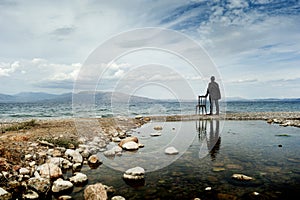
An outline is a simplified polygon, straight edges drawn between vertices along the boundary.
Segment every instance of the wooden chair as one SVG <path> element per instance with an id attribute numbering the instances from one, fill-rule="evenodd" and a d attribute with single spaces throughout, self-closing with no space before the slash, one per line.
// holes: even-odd
<path id="1" fill-rule="evenodd" d="M 198 96 L 198 104 L 196 106 L 196 114 L 199 113 L 200 115 L 200 111 L 203 115 L 204 114 L 204 110 L 206 115 L 207 114 L 206 105 L 206 100 L 207 102 L 206 98 L 208 97 L 204 96 Z"/>

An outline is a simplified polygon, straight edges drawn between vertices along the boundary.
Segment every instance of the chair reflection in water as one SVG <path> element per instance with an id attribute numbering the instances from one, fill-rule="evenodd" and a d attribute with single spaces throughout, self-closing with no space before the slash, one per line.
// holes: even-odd
<path id="1" fill-rule="evenodd" d="M 209 134 L 207 131 L 207 126 L 208 120 L 200 120 L 196 121 L 196 127 L 198 134 L 199 142 L 201 143 L 201 147 L 199 153 L 199 158 L 203 158 L 204 157 L 209 153 L 211 157 L 212 160 L 215 160 L 216 156 L 219 151 L 221 142 L 221 138 L 219 134 L 219 120 L 217 119 L 215 120 L 209 120 Z M 204 146 L 204 143 L 206 143 L 206 146 Z"/>
<path id="2" fill-rule="evenodd" d="M 201 114 L 200 113 L 204 114 L 204 110 L 206 115 L 207 113 L 206 109 L 206 105 L 207 99 L 206 101 L 206 96 L 198 96 L 198 104 L 196 106 L 196 115 L 197 113 Z"/>

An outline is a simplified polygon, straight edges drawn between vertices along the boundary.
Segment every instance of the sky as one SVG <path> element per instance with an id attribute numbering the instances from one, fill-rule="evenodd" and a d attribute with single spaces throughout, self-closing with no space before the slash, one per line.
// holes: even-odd
<path id="1" fill-rule="evenodd" d="M 80 89 L 128 92 L 129 93 L 154 98 L 192 98 L 196 95 L 205 93 L 211 75 L 215 75 L 222 90 L 222 97 L 261 98 L 300 98 L 300 1 L 262 0 L 157 0 L 113 0 L 67 1 L 47 0 L 43 1 L 33 0 L 24 1 L 0 0 L 0 93 L 13 94 L 24 92 L 44 92 L 58 94 L 75 91 Z M 154 38 L 149 27 L 161 29 L 165 33 Z M 186 58 L 195 59 L 193 63 L 188 63 Z M 91 59 L 98 60 L 90 67 Z M 92 76 L 93 82 L 87 82 Z M 199 46 L 191 49 L 194 44 Z M 206 71 L 209 67 L 212 71 Z"/>

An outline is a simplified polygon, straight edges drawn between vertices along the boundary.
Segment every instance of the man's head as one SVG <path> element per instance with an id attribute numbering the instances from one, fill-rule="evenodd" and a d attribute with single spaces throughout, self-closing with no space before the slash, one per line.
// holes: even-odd
<path id="1" fill-rule="evenodd" d="M 214 82 L 215 81 L 215 77 L 213 76 L 211 76 L 211 81 Z"/>

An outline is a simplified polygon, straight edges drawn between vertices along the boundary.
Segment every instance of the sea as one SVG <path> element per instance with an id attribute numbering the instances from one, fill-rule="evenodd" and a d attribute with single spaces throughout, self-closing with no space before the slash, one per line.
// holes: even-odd
<path id="1" fill-rule="evenodd" d="M 154 102 L 119 103 L 110 104 L 112 103 L 103 103 L 99 102 L 92 105 L 74 105 L 70 102 L 61 103 L 53 102 L 14 103 L 0 103 L 0 122 L 7 122 L 22 121 L 30 119 L 41 119 L 45 120 L 50 119 L 58 119 L 79 117 L 88 118 L 102 118 L 118 116 L 126 116 L 133 117 L 139 115 L 145 116 L 162 115 L 188 115 L 195 114 L 196 102 L 186 102 L 164 101 L 158 101 Z M 295 112 L 300 111 L 300 100 L 293 100 L 265 101 L 260 100 L 256 101 L 240 101 L 220 102 L 220 113 L 259 112 Z M 207 105 L 207 112 L 209 112 L 209 105 Z"/>

